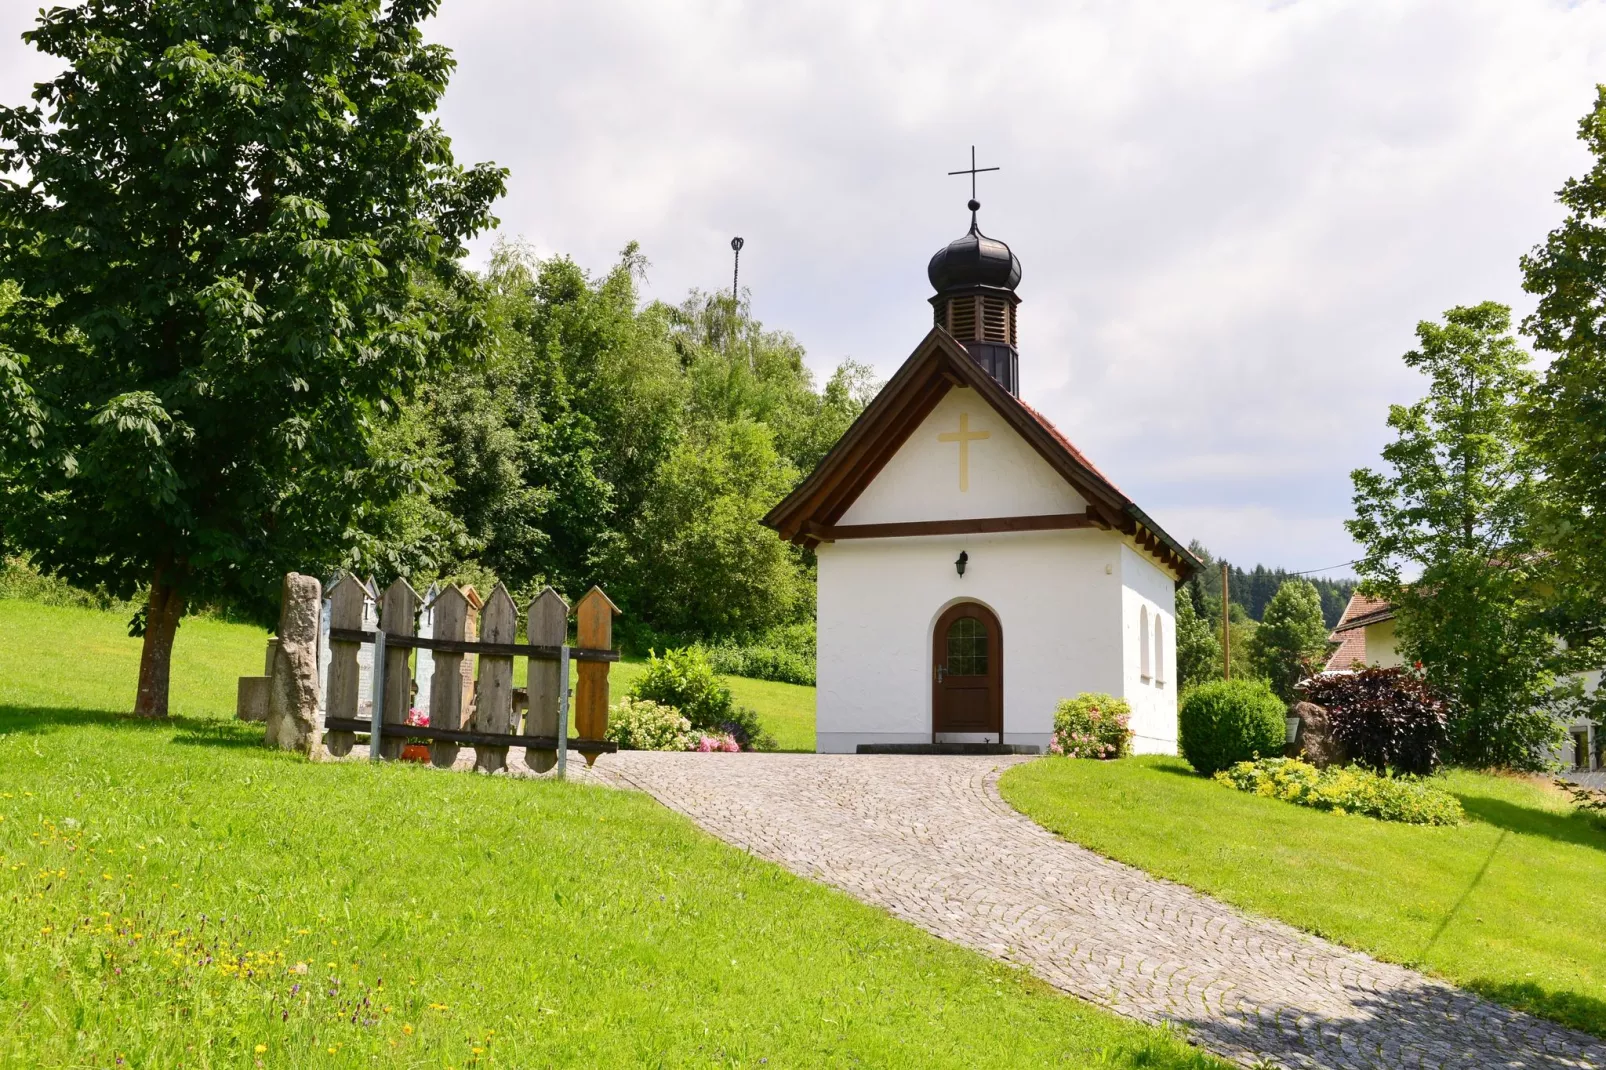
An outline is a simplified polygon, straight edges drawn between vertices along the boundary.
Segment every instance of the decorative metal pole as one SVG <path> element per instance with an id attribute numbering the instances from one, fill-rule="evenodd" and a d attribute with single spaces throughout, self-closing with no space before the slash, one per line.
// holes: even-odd
<path id="1" fill-rule="evenodd" d="M 733 278 L 733 301 L 739 305 L 739 256 L 744 244 L 744 238 L 737 236 L 732 239 L 730 245 L 734 253 Z"/>
<path id="2" fill-rule="evenodd" d="M 1229 608 L 1229 571 L 1227 563 L 1224 559 L 1221 563 L 1222 585 L 1222 626 L 1224 669 L 1224 679 L 1231 680 L 1231 675 L 1230 617 Z"/>
<path id="3" fill-rule="evenodd" d="M 380 760 L 384 718 L 384 697 L 385 675 L 386 633 L 382 627 L 376 627 L 373 648 L 372 699 L 370 721 L 370 760 Z"/>
<path id="4" fill-rule="evenodd" d="M 566 778 L 567 754 L 569 729 L 570 691 L 570 650 L 565 641 L 559 645 L 557 762 L 556 777 L 561 780 Z"/>

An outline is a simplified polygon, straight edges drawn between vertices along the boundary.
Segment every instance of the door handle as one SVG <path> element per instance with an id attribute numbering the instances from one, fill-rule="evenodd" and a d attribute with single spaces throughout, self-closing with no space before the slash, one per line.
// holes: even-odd
<path id="1" fill-rule="evenodd" d="M 937 684 L 942 684 L 944 677 L 946 668 L 944 664 L 937 667 Z"/>

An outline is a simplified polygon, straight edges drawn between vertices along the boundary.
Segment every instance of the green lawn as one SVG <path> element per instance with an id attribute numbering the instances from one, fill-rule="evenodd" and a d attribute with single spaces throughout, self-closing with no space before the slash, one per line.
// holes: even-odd
<path id="1" fill-rule="evenodd" d="M 63 702 L 74 708 L 118 710 L 132 708 L 141 645 L 128 637 L 126 615 L 78 608 L 46 606 L 0 598 L 0 641 L 10 648 L 12 657 L 26 660 L 52 657 L 50 650 L 69 634 L 75 651 L 101 668 L 90 674 L 69 671 L 57 679 L 35 681 L 45 689 L 29 689 L 29 680 L 0 681 L 0 701 L 23 703 Z M 171 708 L 175 714 L 221 714 L 233 711 L 237 676 L 262 672 L 264 646 L 268 633 L 258 628 L 192 617 L 183 623 L 174 651 L 175 667 Z M 814 752 L 814 687 L 735 677 L 726 677 L 737 701 L 756 710 L 782 750 Z M 610 673 L 610 694 L 616 701 L 645 669 L 645 659 L 629 658 L 615 664 Z"/>
<path id="2" fill-rule="evenodd" d="M 1502 1002 L 1606 1036 L 1606 947 L 1599 930 L 1606 913 L 1606 830 L 1597 819 L 1574 810 L 1560 793 L 1528 781 L 1453 770 L 1444 785 L 1460 798 L 1472 821 L 1455 828 L 1418 827 L 1317 811 L 1240 792 L 1198 776 L 1180 759 L 1146 757 L 1113 762 L 1047 759 L 1010 769 L 999 785 L 1006 799 L 1044 826 L 1099 853 L 1377 956 L 1421 968 Z"/>
<path id="3" fill-rule="evenodd" d="M 579 785 L 446 773 L 401 764 L 316 763 L 261 748 L 261 728 L 228 721 L 236 674 L 259 670 L 261 632 L 235 625 L 187 621 L 177 645 L 173 722 L 150 725 L 117 715 L 131 697 L 138 648 L 106 614 L 0 601 L 0 1017 L 0 1065 L 37 1067 L 662 1066 L 1078 1066 L 1219 1067 L 1169 1034 L 1122 1020 L 721 843 L 642 795 Z"/>

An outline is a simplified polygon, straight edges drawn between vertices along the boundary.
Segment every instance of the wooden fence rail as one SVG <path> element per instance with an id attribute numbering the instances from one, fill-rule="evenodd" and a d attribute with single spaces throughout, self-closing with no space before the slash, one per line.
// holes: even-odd
<path id="1" fill-rule="evenodd" d="M 283 621 L 307 617 L 307 606 L 292 612 L 291 598 L 321 600 L 321 625 L 309 656 L 318 667 L 317 710 L 270 715 L 268 741 L 312 752 L 320 734 L 312 725 L 315 713 L 324 748 L 333 756 L 349 755 L 359 733 L 367 733 L 372 758 L 397 759 L 409 738 L 428 740 L 432 765 L 453 766 L 462 745 L 475 747 L 475 769 L 491 772 L 505 770 L 509 747 L 524 748 L 526 764 L 536 772 L 565 772 L 568 750 L 580 751 L 588 763 L 618 747 L 607 740 L 608 668 L 620 656 L 612 647 L 611 625 L 618 608 L 596 587 L 578 603 L 580 647 L 567 646 L 569 606 L 548 587 L 528 605 L 528 642 L 517 643 L 519 613 L 504 586 L 498 583 L 488 598 L 456 584 L 420 596 L 402 579 L 381 592 L 343 572 L 323 592 L 314 579 L 293 574 L 286 577 Z M 570 738 L 570 661 L 582 663 L 573 699 L 579 738 Z M 515 701 L 514 658 L 526 660 L 524 702 Z M 240 716 L 247 716 L 246 696 L 265 689 L 242 677 Z M 428 725 L 408 724 L 415 705 L 428 710 Z M 282 625 L 277 647 L 307 645 L 310 637 L 287 640 Z M 293 720 L 307 730 L 285 728 Z"/>

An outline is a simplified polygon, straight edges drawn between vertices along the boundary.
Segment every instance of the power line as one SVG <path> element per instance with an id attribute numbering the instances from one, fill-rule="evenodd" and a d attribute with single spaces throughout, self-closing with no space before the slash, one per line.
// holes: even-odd
<path id="1" fill-rule="evenodd" d="M 1291 572 L 1287 575 L 1314 575 L 1318 572 L 1330 572 L 1334 569 L 1341 569 L 1348 564 L 1360 564 L 1360 562 L 1365 561 L 1365 557 L 1355 557 L 1354 561 L 1340 561 L 1334 566 L 1329 566 L 1324 569 L 1307 569 L 1302 572 Z"/>
<path id="2" fill-rule="evenodd" d="M 1302 571 L 1275 570 L 1286 576 L 1302 576 L 1325 572 L 1351 565 L 1357 564 L 1366 559 L 1355 559 L 1350 561 L 1339 563 L 1332 566 Z M 1238 566 L 1232 566 L 1245 575 L 1252 575 Z M 1221 564 L 1226 564 L 1224 559 Z"/>

